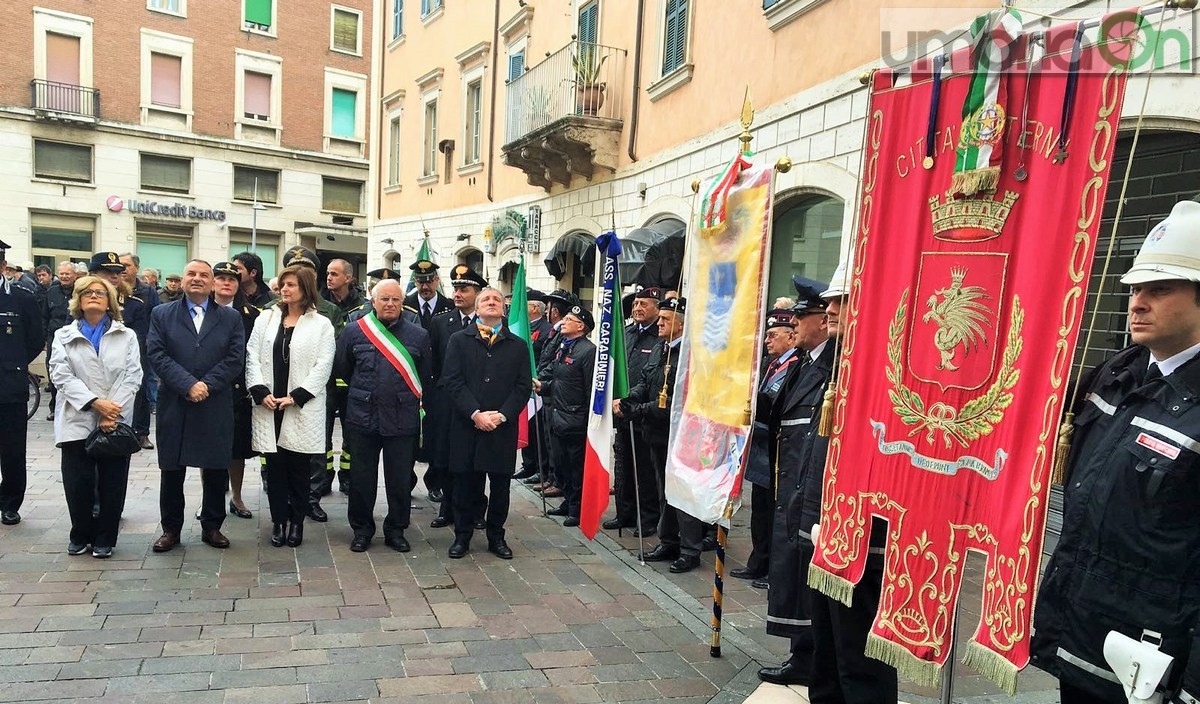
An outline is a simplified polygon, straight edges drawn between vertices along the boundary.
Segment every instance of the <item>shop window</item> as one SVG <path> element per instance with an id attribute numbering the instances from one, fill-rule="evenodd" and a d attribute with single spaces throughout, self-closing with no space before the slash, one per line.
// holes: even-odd
<path id="1" fill-rule="evenodd" d="M 34 140 L 34 176 L 42 178 L 88 183 L 92 181 L 92 146 L 40 140 Z"/>

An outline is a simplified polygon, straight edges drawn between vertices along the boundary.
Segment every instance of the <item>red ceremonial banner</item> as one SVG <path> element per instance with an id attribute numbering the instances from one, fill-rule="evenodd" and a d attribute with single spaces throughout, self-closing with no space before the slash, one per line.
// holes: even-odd
<path id="1" fill-rule="evenodd" d="M 1051 29 L 1036 43 L 1018 37 L 994 98 L 982 100 L 980 72 L 967 54 L 953 56 L 939 82 L 928 68 L 900 86 L 894 70 L 873 75 L 849 311 L 835 383 L 837 391 L 811 585 L 847 604 L 864 572 L 872 516 L 887 519 L 886 570 L 867 652 L 915 681 L 935 685 L 949 656 L 959 592 L 968 551 L 986 555 L 981 620 L 964 657 L 966 662 L 1013 693 L 1017 671 L 1029 662 L 1029 632 L 1041 557 L 1051 466 L 1102 212 L 1124 90 L 1128 23 L 1104 22 L 1109 41 L 1083 40 L 1077 24 Z M 950 66 L 967 70 L 951 77 Z"/>

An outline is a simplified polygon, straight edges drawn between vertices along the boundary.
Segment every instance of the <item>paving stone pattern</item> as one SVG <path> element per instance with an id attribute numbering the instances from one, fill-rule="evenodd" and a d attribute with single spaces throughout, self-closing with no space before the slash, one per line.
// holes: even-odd
<path id="1" fill-rule="evenodd" d="M 527 489 L 514 487 L 508 538 L 516 558 L 506 562 L 486 553 L 482 534 L 465 560 L 447 559 L 451 530 L 427 528 L 434 513 L 421 488 L 415 493 L 410 553 L 399 554 L 383 546 L 381 534 L 366 554 L 351 553 L 344 496 L 336 493 L 323 502 L 331 517 L 327 524 L 307 522 L 301 548 L 273 548 L 269 543 L 270 523 L 255 464 L 248 465 L 245 497 L 255 519 L 227 518 L 224 529 L 233 547 L 219 551 L 201 543 L 198 522 L 189 519 L 181 547 L 162 555 L 149 550 L 158 529 L 158 472 L 153 451 L 135 454 L 119 543 L 109 561 L 65 554 L 69 524 L 62 493 L 58 454 L 43 410 L 31 424 L 29 435 L 30 482 L 21 525 L 0 529 L 0 702 L 41 700 L 169 704 L 331 702 L 741 702 L 758 686 L 755 670 L 786 657 L 786 643 L 763 632 L 765 595 L 740 580 L 727 580 L 722 659 L 711 659 L 707 640 L 712 600 L 712 554 L 690 575 L 668 575 L 664 564 L 639 565 L 636 538 L 606 533 L 593 542 L 541 514 L 541 500 Z M 735 519 L 729 565 L 740 566 L 748 549 L 747 510 Z M 198 506 L 199 478 L 191 475 L 186 483 L 189 517 Z"/>

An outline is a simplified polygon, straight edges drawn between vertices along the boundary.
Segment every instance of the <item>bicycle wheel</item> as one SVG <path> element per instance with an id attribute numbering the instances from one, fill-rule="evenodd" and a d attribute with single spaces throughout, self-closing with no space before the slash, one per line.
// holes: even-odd
<path id="1" fill-rule="evenodd" d="M 29 373 L 27 379 L 28 392 L 27 403 L 27 419 L 32 419 L 37 412 L 40 405 L 41 392 L 40 389 L 40 380 L 35 374 Z"/>

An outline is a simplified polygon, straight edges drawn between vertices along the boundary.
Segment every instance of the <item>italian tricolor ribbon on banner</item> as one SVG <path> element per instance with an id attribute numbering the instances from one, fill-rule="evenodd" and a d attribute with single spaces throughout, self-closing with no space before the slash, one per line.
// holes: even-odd
<path id="1" fill-rule="evenodd" d="M 1012 54 L 1012 49 L 1023 31 L 1021 16 L 1016 10 L 1007 9 L 980 16 L 973 21 L 969 31 L 975 41 L 973 70 L 967 95 L 962 107 L 962 121 L 956 155 L 955 167 L 949 194 L 958 197 L 972 196 L 981 191 L 994 192 L 1000 176 L 1001 139 L 1005 128 L 1007 98 L 1003 74 Z"/>
<path id="2" fill-rule="evenodd" d="M 383 356 L 388 360 L 401 376 L 416 398 L 422 399 L 422 385 L 413 359 L 407 350 L 383 324 L 373 311 L 358 320 L 358 325 L 366 337 Z"/>

